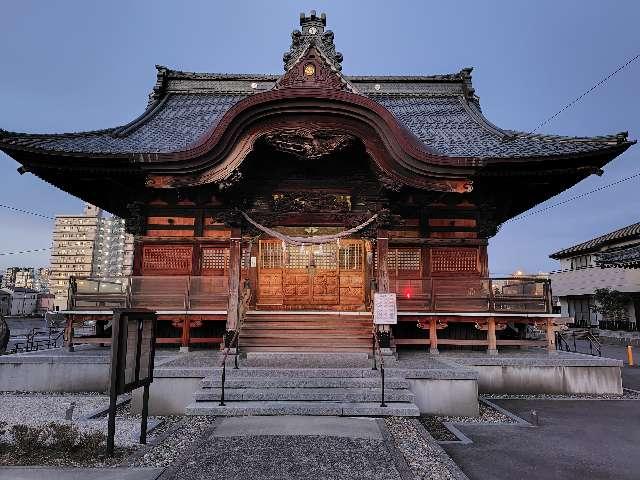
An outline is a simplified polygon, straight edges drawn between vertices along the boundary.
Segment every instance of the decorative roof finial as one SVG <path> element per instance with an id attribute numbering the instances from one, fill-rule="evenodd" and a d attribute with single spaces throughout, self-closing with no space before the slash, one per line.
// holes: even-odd
<path id="1" fill-rule="evenodd" d="M 291 35 L 292 39 L 290 50 L 283 55 L 284 66 L 285 72 L 291 68 L 310 45 L 314 45 L 320 50 L 335 69 L 339 71 L 342 69 L 341 63 L 343 58 L 342 54 L 336 51 L 334 41 L 334 33 L 330 30 L 325 30 L 326 24 L 326 14 L 323 13 L 318 17 L 315 10 L 312 10 L 308 16 L 304 12 L 300 14 L 300 30 L 294 30 Z"/>

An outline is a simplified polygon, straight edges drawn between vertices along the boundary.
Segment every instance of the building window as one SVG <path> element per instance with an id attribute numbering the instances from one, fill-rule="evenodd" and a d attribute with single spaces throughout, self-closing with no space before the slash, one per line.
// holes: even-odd
<path id="1" fill-rule="evenodd" d="M 571 270 L 573 270 L 590 267 L 591 265 L 591 256 L 589 255 L 583 255 L 571 258 Z"/>
<path id="2" fill-rule="evenodd" d="M 597 318 L 596 313 L 591 309 L 594 305 L 594 300 L 593 296 L 586 295 L 588 296 L 571 297 L 567 297 L 568 311 L 569 316 L 574 318 L 575 324 L 573 325 L 581 327 L 589 326 L 593 324 L 597 324 Z"/>

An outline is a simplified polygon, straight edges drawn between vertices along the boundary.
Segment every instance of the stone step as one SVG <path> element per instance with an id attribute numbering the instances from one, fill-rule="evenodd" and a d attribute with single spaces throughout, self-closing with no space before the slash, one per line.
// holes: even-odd
<path id="1" fill-rule="evenodd" d="M 306 415 L 329 416 L 408 416 L 415 417 L 419 416 L 419 410 L 415 404 L 407 402 L 389 402 L 386 407 L 381 407 L 379 402 L 355 403 L 310 401 L 304 402 L 296 401 L 228 401 L 225 406 L 220 406 L 218 402 L 193 402 L 186 407 L 186 415 L 240 416 L 277 415 Z"/>
<path id="2" fill-rule="evenodd" d="M 299 378 L 283 377 L 280 376 L 276 377 L 261 377 L 227 378 L 225 382 L 225 388 L 231 389 L 236 388 L 298 388 L 303 389 L 326 388 L 379 388 L 381 381 L 379 377 L 372 377 L 368 378 L 356 377 L 335 378 L 331 377 Z M 409 387 L 408 381 L 401 378 L 385 378 L 385 389 L 405 389 Z M 216 389 L 221 387 L 221 379 L 209 377 L 201 382 L 204 389 L 208 388 Z"/>
<path id="3" fill-rule="evenodd" d="M 351 378 L 355 377 L 368 378 L 380 378 L 380 371 L 367 368 L 265 368 L 258 367 L 233 369 L 230 364 L 226 370 L 226 380 L 237 378 L 268 377 L 297 378 Z M 219 367 L 211 369 L 211 375 L 202 380 L 203 382 L 219 380 L 221 377 L 222 369 Z M 392 370 L 385 370 L 386 380 L 393 378 L 405 378 L 400 372 L 395 372 Z"/>
<path id="4" fill-rule="evenodd" d="M 381 394 L 380 386 L 376 388 L 261 388 L 225 389 L 225 398 L 231 401 L 235 400 L 252 401 L 327 401 L 347 403 L 362 403 L 380 401 Z M 396 402 L 413 402 L 416 396 L 407 389 L 385 389 L 385 401 Z M 194 392 L 194 398 L 197 402 L 206 401 L 220 401 L 220 389 L 207 388 Z"/>
<path id="5" fill-rule="evenodd" d="M 241 347 L 243 352 L 266 352 L 289 353 L 297 352 L 298 353 L 309 353 L 332 352 L 338 353 L 349 352 L 367 352 L 372 347 L 363 345 L 361 346 L 348 345 L 340 346 L 329 346 L 322 344 L 316 345 L 273 345 L 269 346 L 259 345 L 246 346 Z"/>

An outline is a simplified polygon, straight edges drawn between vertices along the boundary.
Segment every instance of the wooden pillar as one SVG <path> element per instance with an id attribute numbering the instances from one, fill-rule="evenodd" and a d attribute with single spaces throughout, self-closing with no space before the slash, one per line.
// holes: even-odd
<path id="1" fill-rule="evenodd" d="M 488 319 L 487 332 L 487 338 L 488 346 L 487 353 L 490 355 L 498 355 L 496 336 L 496 327 L 495 320 L 492 316 Z"/>
<path id="2" fill-rule="evenodd" d="M 227 320 L 226 331 L 234 330 L 237 328 L 238 316 L 238 304 L 241 258 L 241 229 L 235 227 L 231 229 L 229 267 L 229 295 L 227 311 Z"/>
<path id="3" fill-rule="evenodd" d="M 430 348 L 429 353 L 434 355 L 439 353 L 438 347 L 437 332 L 437 321 L 435 317 L 430 319 L 429 330 Z"/>
<path id="4" fill-rule="evenodd" d="M 546 334 L 547 346 L 548 354 L 555 354 L 557 353 L 555 341 L 555 337 L 554 324 L 552 319 L 546 319 Z"/>
<path id="5" fill-rule="evenodd" d="M 376 277 L 377 283 L 377 292 L 382 293 L 388 293 L 390 289 L 389 286 L 389 277 L 387 260 L 388 254 L 388 247 L 389 243 L 388 232 L 385 230 L 378 230 L 377 235 L 376 247 L 377 267 Z M 390 325 L 382 325 L 377 328 L 382 331 L 390 331 Z"/>
<path id="6" fill-rule="evenodd" d="M 376 277 L 377 281 L 377 291 L 380 293 L 389 293 L 389 277 L 387 261 L 389 240 L 387 230 L 378 230 L 376 245 L 377 267 Z"/>

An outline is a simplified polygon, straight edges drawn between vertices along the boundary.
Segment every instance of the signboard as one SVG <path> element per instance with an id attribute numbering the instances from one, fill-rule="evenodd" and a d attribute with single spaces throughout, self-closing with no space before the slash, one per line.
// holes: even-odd
<path id="1" fill-rule="evenodd" d="M 118 395 L 130 392 L 140 387 L 144 387 L 140 436 L 140 443 L 146 443 L 149 387 L 153 380 L 153 373 L 157 317 L 155 312 L 145 309 L 114 309 L 112 321 L 112 352 L 109 388 L 110 398 L 107 445 L 107 451 L 109 455 L 113 455 L 115 427 L 115 413 Z"/>
<path id="2" fill-rule="evenodd" d="M 384 325 L 397 324 L 397 308 L 396 293 L 374 293 L 374 307 L 373 311 L 374 315 L 374 324 L 379 325 Z"/>

